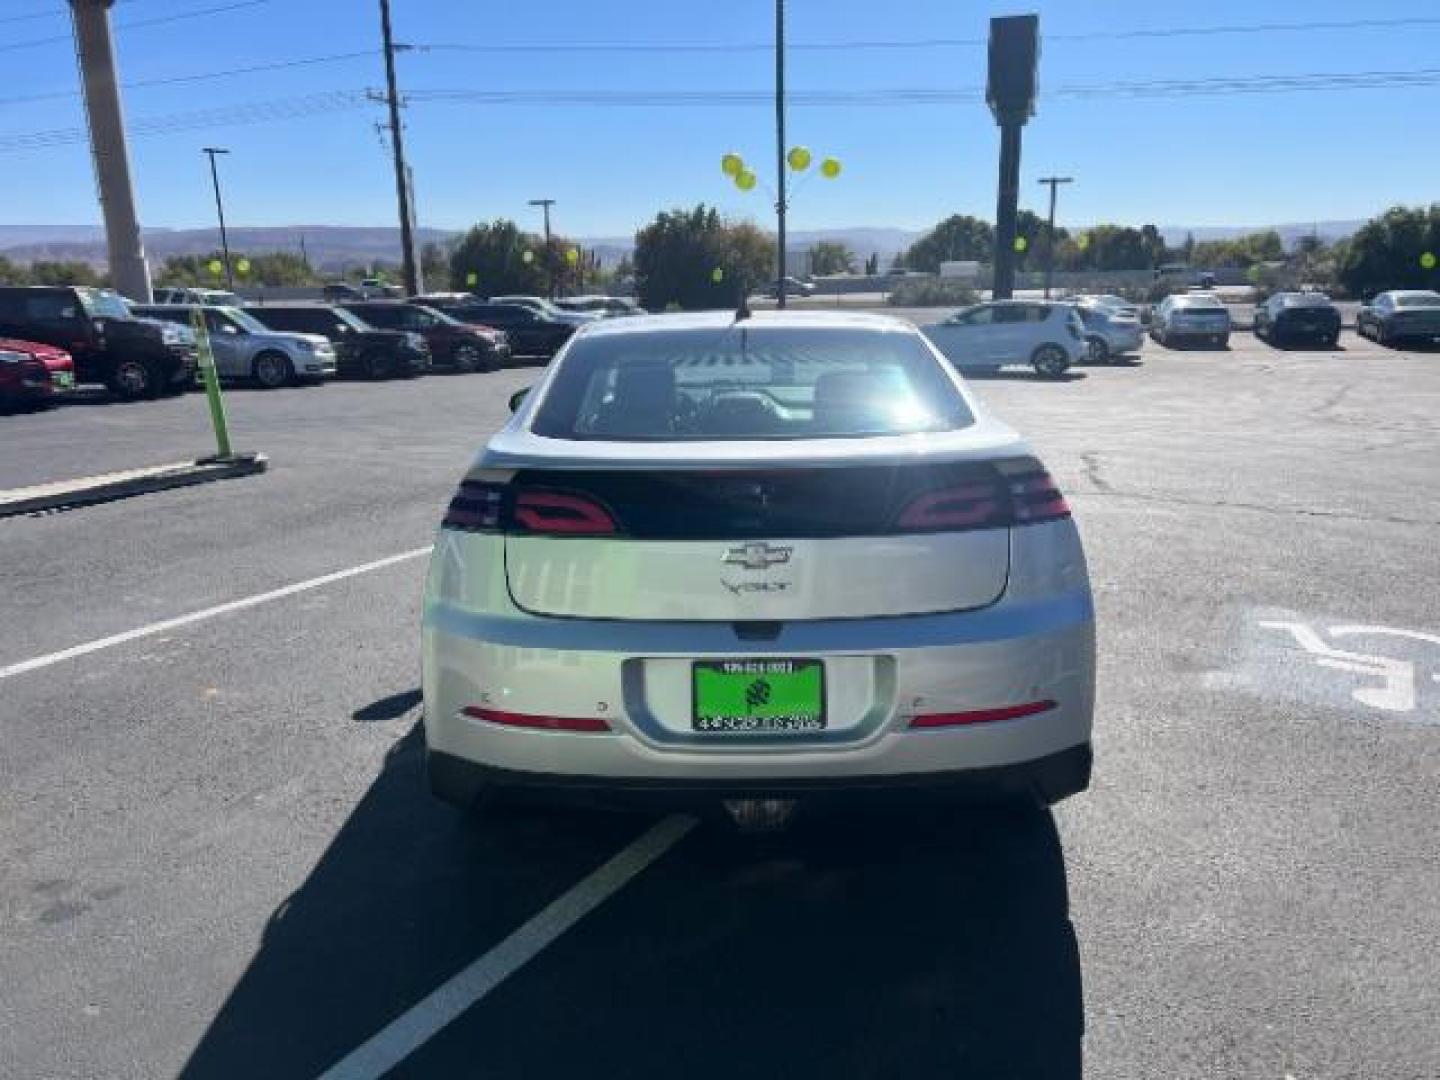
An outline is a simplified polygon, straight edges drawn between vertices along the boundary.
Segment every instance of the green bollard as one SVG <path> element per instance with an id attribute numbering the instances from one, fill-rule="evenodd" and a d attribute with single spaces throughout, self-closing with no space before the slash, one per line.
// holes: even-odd
<path id="1" fill-rule="evenodd" d="M 224 405 L 218 378 L 215 367 L 203 310 L 197 307 L 192 312 L 192 324 L 196 337 L 199 366 L 217 442 L 217 458 L 230 458 L 232 454 Z"/>

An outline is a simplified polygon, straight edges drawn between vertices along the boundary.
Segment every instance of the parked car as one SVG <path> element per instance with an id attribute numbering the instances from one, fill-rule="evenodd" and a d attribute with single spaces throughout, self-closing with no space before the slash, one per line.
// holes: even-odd
<path id="1" fill-rule="evenodd" d="M 1332 349 L 1338 344 L 1342 322 L 1340 313 L 1328 296 L 1317 292 L 1277 292 L 1256 307 L 1253 318 L 1253 331 L 1255 336 L 1275 346 L 1306 342 Z"/>
<path id="2" fill-rule="evenodd" d="M 1208 293 L 1187 293 L 1167 295 L 1154 309 L 1151 322 L 1151 335 L 1158 342 L 1167 346 L 1199 341 L 1217 348 L 1227 347 L 1231 326 L 1229 311 L 1215 295 Z"/>
<path id="3" fill-rule="evenodd" d="M 1119 296 L 1108 294 L 1098 295 L 1081 295 L 1073 298 L 1073 302 L 1082 307 L 1099 308 L 1114 312 L 1124 317 L 1133 318 L 1140 320 L 1143 306 Z"/>
<path id="4" fill-rule="evenodd" d="M 460 372 L 493 371 L 509 359 L 511 348 L 505 334 L 489 325 L 470 325 L 429 306 L 407 301 L 365 301 L 346 304 L 345 308 L 377 328 L 418 333 L 426 340 L 434 366 Z"/>
<path id="5" fill-rule="evenodd" d="M 152 290 L 153 304 L 195 304 L 234 307 L 243 306 L 243 300 L 235 293 L 224 290 L 193 287 L 159 287 Z"/>
<path id="6" fill-rule="evenodd" d="M 602 314 L 595 312 L 586 312 L 568 311 L 560 307 L 556 303 L 545 298 L 536 296 L 515 295 L 490 297 L 489 303 L 498 304 L 516 304 L 530 308 L 552 319 L 577 325 L 584 325 L 602 318 Z"/>
<path id="7" fill-rule="evenodd" d="M 492 302 L 444 303 L 440 310 L 460 322 L 493 327 L 505 333 L 512 353 L 517 356 L 546 357 L 553 356 L 576 331 L 579 324 L 570 320 L 554 318 L 532 307 L 515 303 Z"/>
<path id="8" fill-rule="evenodd" d="M 193 384 L 196 364 L 193 336 L 179 327 L 134 316 L 125 300 L 111 290 L 77 286 L 0 287 L 0 336 L 54 345 L 69 352 L 73 360 L 77 383 L 103 383 L 119 398 L 130 400 L 157 396 L 166 392 L 182 392 Z"/>
<path id="9" fill-rule="evenodd" d="M 190 327 L 195 310 L 202 311 L 217 375 L 223 379 L 248 379 L 265 388 L 276 388 L 301 382 L 317 382 L 336 373 L 336 355 L 333 345 L 324 336 L 276 331 L 240 308 L 193 305 L 144 305 L 133 308 L 138 314 Z"/>
<path id="10" fill-rule="evenodd" d="M 49 408 L 73 393 L 75 386 L 73 358 L 65 351 L 52 345 L 0 337 L 0 406 Z"/>
<path id="11" fill-rule="evenodd" d="M 431 367 L 430 349 L 423 335 L 410 332 L 378 329 L 343 307 L 297 303 L 293 304 L 268 304 L 248 310 L 250 314 L 273 330 L 324 336 L 335 348 L 337 374 L 342 377 L 381 379 L 421 375 Z"/>
<path id="12" fill-rule="evenodd" d="M 1427 290 L 1392 290 L 1379 294 L 1359 309 L 1356 319 L 1356 330 L 1361 336 L 1373 338 L 1377 343 L 1389 345 L 1407 342 L 1421 342 L 1440 344 L 1440 293 Z"/>
<path id="13" fill-rule="evenodd" d="M 1053 804 L 1089 785 L 1095 672 L 1094 609 L 1080 538 L 1063 496 L 1029 444 L 989 413 L 912 325 L 870 315 L 768 313 L 738 324 L 728 311 L 609 320 L 578 335 L 504 427 L 483 446 L 445 513 L 434 545 L 422 608 L 423 725 L 431 790 L 442 799 L 483 809 L 518 792 L 540 799 L 666 800 L 696 809 L 725 807 L 740 822 L 778 826 L 799 799 L 861 801 L 880 789 L 932 798 L 972 795 Z"/>
<path id="14" fill-rule="evenodd" d="M 646 310 L 640 307 L 631 299 L 619 297 L 595 295 L 557 299 L 554 303 L 564 310 L 573 312 L 598 314 L 605 317 L 623 317 L 647 314 Z"/>
<path id="15" fill-rule="evenodd" d="M 1137 315 L 1126 315 L 1121 313 L 1123 309 L 1099 305 L 1076 304 L 1076 309 L 1081 319 L 1088 362 L 1098 364 L 1112 363 L 1127 353 L 1140 351 L 1144 342 L 1144 329 Z"/>
<path id="16" fill-rule="evenodd" d="M 816 290 L 816 286 L 811 282 L 803 281 L 792 276 L 787 276 L 783 279 L 785 284 L 785 292 L 787 296 L 806 297 L 812 296 Z M 777 280 L 769 284 L 765 292 L 766 297 L 778 298 L 780 289 L 780 282 L 778 278 Z"/>
<path id="17" fill-rule="evenodd" d="M 1087 356 L 1082 323 L 1077 311 L 1070 303 L 1003 300 L 983 303 L 965 308 L 939 323 L 923 326 L 922 331 L 960 371 L 993 372 L 1007 365 L 1028 365 L 1044 377 L 1058 377 Z"/>
<path id="18" fill-rule="evenodd" d="M 347 282 L 332 282 L 324 285 L 322 291 L 323 299 L 328 302 L 342 302 L 354 300 L 362 300 L 366 298 L 366 294 L 359 289 Z"/>

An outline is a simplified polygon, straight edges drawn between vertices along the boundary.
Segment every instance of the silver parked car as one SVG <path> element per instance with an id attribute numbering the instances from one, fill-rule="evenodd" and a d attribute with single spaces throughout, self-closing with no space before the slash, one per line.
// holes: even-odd
<path id="1" fill-rule="evenodd" d="M 921 327 L 923 333 L 960 371 L 993 372 L 1007 365 L 1029 365 L 1040 375 L 1053 378 L 1063 375 L 1068 368 L 1086 358 L 1082 320 L 1071 304 L 1055 302 L 1001 300 L 978 304 L 962 310 L 939 323 Z"/>
<path id="2" fill-rule="evenodd" d="M 1151 322 L 1151 335 L 1158 342 L 1167 346 L 1189 343 L 1202 342 L 1216 348 L 1227 347 L 1232 325 L 1228 310 L 1215 294 L 1200 292 L 1168 295 L 1154 310 Z"/>
<path id="3" fill-rule="evenodd" d="M 910 324 L 878 315 L 710 312 L 607 320 L 578 331 L 475 459 L 444 516 L 431 559 L 423 603 L 422 676 L 429 777 L 436 796 L 461 804 L 511 795 L 637 797 L 727 808 L 737 818 L 827 794 L 849 799 L 888 788 L 1059 800 L 1088 786 L 1095 664 L 1092 598 L 1080 538 L 1065 500 L 1028 443 L 985 410 L 937 350 Z"/>
<path id="4" fill-rule="evenodd" d="M 301 381 L 317 381 L 334 375 L 336 371 L 336 351 L 329 339 L 318 334 L 274 331 L 243 309 L 225 306 L 202 306 L 217 374 L 222 378 L 252 379 L 263 387 L 273 388 Z M 133 307 L 136 314 L 189 327 L 196 305 L 144 305 Z"/>
<path id="5" fill-rule="evenodd" d="M 1125 315 L 1120 309 L 1102 305 L 1076 303 L 1076 309 L 1083 325 L 1083 332 L 1088 362 L 1096 364 L 1112 363 L 1125 354 L 1140 351 L 1144 342 L 1144 329 L 1137 314 Z"/>
<path id="6" fill-rule="evenodd" d="M 1355 329 L 1360 336 L 1373 338 L 1377 343 L 1389 345 L 1412 341 L 1440 344 L 1440 293 L 1429 290 L 1392 290 L 1379 294 L 1358 310 Z"/>

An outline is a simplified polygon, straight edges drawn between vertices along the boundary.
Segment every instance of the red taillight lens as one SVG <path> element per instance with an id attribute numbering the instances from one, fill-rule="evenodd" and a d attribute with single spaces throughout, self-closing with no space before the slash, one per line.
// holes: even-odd
<path id="1" fill-rule="evenodd" d="M 505 489 L 503 485 L 468 480 L 462 482 L 457 493 L 453 498 L 442 521 L 442 526 L 465 531 L 496 531 L 501 525 Z"/>
<path id="2" fill-rule="evenodd" d="M 616 528 L 614 520 L 606 509 L 596 501 L 586 496 L 563 492 L 538 491 L 521 491 L 516 497 L 514 515 L 515 524 L 530 531 L 571 535 L 600 535 L 615 534 Z"/>
<path id="3" fill-rule="evenodd" d="M 1007 475 L 1007 484 L 1015 525 L 1029 524 L 1071 517 L 1071 512 L 1066 501 L 1051 477 L 1044 469 L 1037 466 L 1033 471 Z"/>
<path id="4" fill-rule="evenodd" d="M 1016 705 L 985 709 L 946 713 L 922 714 L 912 718 L 910 726 L 914 728 L 934 728 L 970 725 L 1015 719 L 1038 714 L 1056 708 L 1057 704 L 1053 699 Z"/>
<path id="5" fill-rule="evenodd" d="M 994 483 L 967 483 L 924 494 L 914 499 L 903 511 L 897 520 L 897 525 L 903 529 L 926 530 L 965 529 L 987 526 L 1004 526 L 1006 522 L 999 491 Z"/>
<path id="6" fill-rule="evenodd" d="M 560 717 L 543 715 L 514 713 L 477 706 L 465 706 L 462 711 L 465 716 L 504 726 L 537 730 L 595 733 L 611 731 L 610 726 L 602 717 Z"/>

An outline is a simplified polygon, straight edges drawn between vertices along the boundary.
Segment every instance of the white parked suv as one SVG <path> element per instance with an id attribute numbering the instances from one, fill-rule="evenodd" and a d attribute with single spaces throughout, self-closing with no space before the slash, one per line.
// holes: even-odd
<path id="1" fill-rule="evenodd" d="M 1002 300 L 979 304 L 963 309 L 940 323 L 923 326 L 922 331 L 956 368 L 968 372 L 993 372 L 1006 365 L 1030 365 L 1042 376 L 1053 378 L 1063 375 L 1069 367 L 1082 361 L 1086 353 L 1083 324 L 1072 305 L 1052 302 Z"/>

